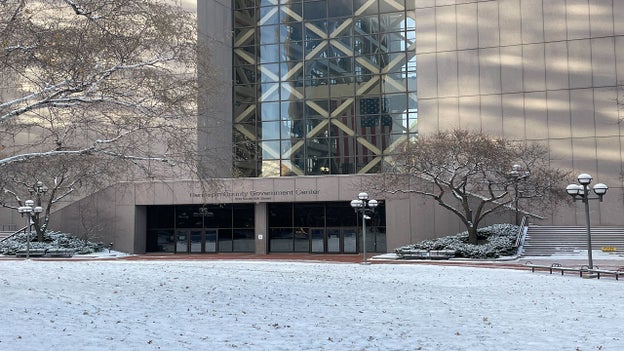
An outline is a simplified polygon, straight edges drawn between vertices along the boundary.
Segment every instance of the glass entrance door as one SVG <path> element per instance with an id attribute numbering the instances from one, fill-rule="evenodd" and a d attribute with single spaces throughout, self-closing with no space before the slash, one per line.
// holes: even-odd
<path id="1" fill-rule="evenodd" d="M 357 253 L 357 233 L 356 228 L 343 228 L 343 252 L 346 253 Z"/>
<path id="2" fill-rule="evenodd" d="M 217 229 L 208 229 L 202 230 L 199 229 L 195 230 L 176 230 L 176 236 L 175 253 L 194 253 L 217 252 Z"/>
<path id="3" fill-rule="evenodd" d="M 341 251 L 341 232 L 340 228 L 328 228 L 327 231 L 327 245 L 326 252 L 329 253 L 340 253 Z"/>
<path id="4" fill-rule="evenodd" d="M 322 228 L 312 228 L 310 229 L 311 243 L 311 249 L 312 253 L 325 253 L 325 230 Z"/>
<path id="5" fill-rule="evenodd" d="M 218 252 L 217 251 L 217 229 L 206 229 L 205 232 L 205 252 L 212 253 Z"/>
<path id="6" fill-rule="evenodd" d="M 338 253 L 357 253 L 357 231 L 355 227 L 345 227 L 341 228 L 327 228 L 324 242 L 319 239 L 316 244 L 316 250 L 315 250 L 314 232 L 312 238 L 313 252 Z M 317 238 L 320 238 L 324 230 L 321 228 L 317 234 Z M 320 247 L 321 243 L 323 243 L 324 247 L 322 251 Z"/>
<path id="7" fill-rule="evenodd" d="M 176 243 L 175 248 L 176 248 L 175 252 L 178 253 L 187 253 L 189 248 L 188 243 L 189 245 L 189 231 L 185 230 L 178 230 L 176 233 Z"/>
<path id="8" fill-rule="evenodd" d="M 190 241 L 190 252 L 193 253 L 200 253 L 203 251 L 202 248 L 202 231 L 198 230 L 191 230 L 190 233 L 189 237 Z"/>

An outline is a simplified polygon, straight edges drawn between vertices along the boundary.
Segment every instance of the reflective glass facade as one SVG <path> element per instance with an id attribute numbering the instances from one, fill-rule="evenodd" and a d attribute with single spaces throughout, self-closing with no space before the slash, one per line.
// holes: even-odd
<path id="1" fill-rule="evenodd" d="M 418 114 L 416 88 L 415 34 L 414 0 L 233 0 L 233 14 L 234 142 L 235 166 L 240 176 L 263 177 L 330 174 L 374 173 L 391 160 L 393 148 L 401 141 L 416 135 Z"/>
<path id="2" fill-rule="evenodd" d="M 254 252 L 254 204 L 207 204 L 205 205 L 183 205 L 147 206 L 147 252 L 196 253 L 237 252 Z"/>
<path id="3" fill-rule="evenodd" d="M 268 218 L 269 252 L 329 253 L 355 253 L 363 251 L 363 236 L 360 216 L 354 212 L 349 203 L 341 202 L 331 202 L 309 203 L 303 202 L 299 203 L 268 203 Z M 386 237 L 385 202 L 380 203 L 367 225 L 366 247 L 368 252 L 386 252 Z"/>

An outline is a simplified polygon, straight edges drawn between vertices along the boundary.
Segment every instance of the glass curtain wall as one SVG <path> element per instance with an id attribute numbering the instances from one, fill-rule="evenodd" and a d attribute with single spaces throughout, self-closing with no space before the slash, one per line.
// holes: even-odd
<path id="1" fill-rule="evenodd" d="M 255 248 L 254 235 L 254 204 L 225 204 L 221 205 L 207 205 L 147 206 L 147 252 L 198 253 L 231 252 L 254 252 Z"/>
<path id="2" fill-rule="evenodd" d="M 333 253 L 357 253 L 362 251 L 363 240 L 360 216 L 354 212 L 349 203 L 341 202 L 322 202 L 318 203 L 268 203 L 268 220 L 269 252 Z M 367 230 L 366 247 L 368 252 L 386 252 L 386 238 L 385 205 L 381 201 L 378 207 L 367 223 Z"/>
<path id="3" fill-rule="evenodd" d="M 418 111 L 416 94 L 415 17 L 414 0 L 233 0 L 234 35 L 233 39 L 234 123 L 235 166 L 241 176 L 278 176 L 367 173 L 379 172 L 385 162 L 391 162 L 393 149 L 402 141 L 416 136 Z"/>

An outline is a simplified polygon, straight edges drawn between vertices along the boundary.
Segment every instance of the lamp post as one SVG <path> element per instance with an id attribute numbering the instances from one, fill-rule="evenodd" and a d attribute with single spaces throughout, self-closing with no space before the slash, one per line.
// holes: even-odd
<path id="1" fill-rule="evenodd" d="M 590 219 L 589 204 L 589 200 L 598 200 L 601 202 L 608 189 L 607 185 L 603 183 L 598 183 L 594 185 L 593 190 L 598 197 L 594 198 L 590 198 L 590 189 L 589 185 L 592 181 L 592 176 L 586 173 L 582 173 L 577 178 L 579 184 L 569 184 L 566 188 L 566 192 L 576 201 L 580 199 L 585 204 L 586 226 L 587 238 L 588 260 L 588 265 L 591 270 L 593 267 L 591 233 Z"/>
<path id="2" fill-rule="evenodd" d="M 31 189 L 29 189 L 30 194 L 35 197 L 36 201 L 35 202 L 36 206 L 41 208 L 42 204 L 42 196 L 46 194 L 48 190 L 48 187 L 41 181 L 37 181 Z M 36 212 L 34 216 L 34 220 L 36 223 L 36 229 L 40 227 L 39 220 L 39 214 L 42 210 L 37 213 Z"/>
<path id="3" fill-rule="evenodd" d="M 515 220 L 515 224 L 518 225 L 520 224 L 519 218 L 518 201 L 520 199 L 518 185 L 520 181 L 525 180 L 530 176 L 530 171 L 522 171 L 522 167 L 518 164 L 514 164 L 511 171 L 508 174 L 508 178 L 512 180 L 514 185 L 514 198 Z"/>
<path id="4" fill-rule="evenodd" d="M 378 201 L 374 199 L 369 199 L 369 195 L 365 192 L 358 193 L 358 199 L 355 199 L 350 202 L 351 207 L 355 210 L 356 213 L 362 213 L 362 227 L 363 245 L 362 243 L 363 251 L 363 264 L 368 264 L 367 260 L 366 249 L 366 219 L 370 219 L 369 213 L 371 216 L 378 205 Z"/>
<path id="5" fill-rule="evenodd" d="M 32 220 L 32 216 L 36 216 L 43 211 L 42 206 L 34 206 L 34 200 L 26 200 L 23 206 L 18 207 L 18 211 L 23 217 L 26 213 L 28 233 L 27 234 L 27 242 L 26 259 L 29 259 L 30 249 L 30 242 L 32 231 L 31 232 Z"/>

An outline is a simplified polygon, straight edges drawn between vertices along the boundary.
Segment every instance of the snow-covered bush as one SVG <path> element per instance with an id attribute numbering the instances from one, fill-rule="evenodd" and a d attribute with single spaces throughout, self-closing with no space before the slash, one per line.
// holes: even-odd
<path id="1" fill-rule="evenodd" d="M 398 248 L 394 251 L 398 253 L 404 250 L 455 250 L 456 257 L 473 258 L 496 258 L 502 256 L 514 255 L 517 249 L 514 246 L 519 229 L 518 226 L 510 224 L 496 224 L 491 226 L 478 229 L 478 245 L 468 244 L 468 232 L 466 231 L 451 236 L 443 237 L 431 240 L 427 240 Z"/>
<path id="2" fill-rule="evenodd" d="M 45 241 L 43 242 L 32 241 L 32 239 L 37 237 L 33 233 L 30 244 L 30 249 L 52 250 L 57 249 L 74 249 L 77 254 L 87 254 L 101 251 L 103 248 L 103 243 L 96 243 L 83 240 L 75 237 L 69 234 L 52 231 L 48 231 L 45 235 Z M 27 234 L 21 232 L 0 243 L 0 254 L 7 255 L 13 255 L 18 251 L 26 250 L 27 246 Z"/>

